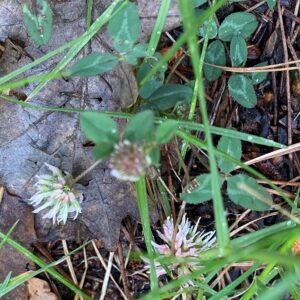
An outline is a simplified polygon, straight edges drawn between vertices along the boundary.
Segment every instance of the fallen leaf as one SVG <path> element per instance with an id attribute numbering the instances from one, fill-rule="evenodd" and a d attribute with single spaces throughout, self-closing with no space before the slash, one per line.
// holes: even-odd
<path id="1" fill-rule="evenodd" d="M 27 283 L 28 293 L 29 295 L 28 300 L 57 300 L 58 298 L 53 292 L 52 294 L 49 284 L 45 281 L 38 278 L 31 278 Z"/>
<path id="2" fill-rule="evenodd" d="M 18 196 L 23 206 L 27 206 L 26 202 L 34 193 L 35 175 L 45 173 L 44 163 L 49 163 L 71 173 L 75 177 L 94 163 L 91 153 L 92 147 L 86 147 L 87 140 L 80 129 L 78 114 L 70 113 L 50 112 L 28 109 L 2 101 L 0 101 L 0 116 L 1 120 L 0 131 L 0 175 L 9 193 Z M 129 183 L 118 181 L 111 177 L 105 161 L 80 182 L 85 198 L 82 207 L 83 212 L 78 220 L 69 222 L 66 226 L 56 226 L 49 221 L 41 218 L 41 214 L 35 215 L 35 227 L 38 240 L 43 241 L 58 239 L 74 239 L 79 237 L 82 239 L 97 238 L 102 240 L 107 249 L 114 250 L 118 241 L 120 221 L 128 215 L 138 218 L 138 213 L 134 189 Z M 62 79 L 54 80 L 48 83 L 37 96 L 26 101 L 32 104 L 71 108 L 85 108 L 104 110 L 119 110 L 133 103 L 137 95 L 137 88 L 135 78 L 130 67 L 124 64 L 120 64 L 115 70 L 104 75 L 86 79 L 72 78 L 67 81 Z M 27 37 L 27 33 L 18 24 L 22 24 L 21 15 L 21 5 L 12 6 L 11 2 L 4 0 L 0 7 L 0 18 L 4 23 L 9 21 L 6 17 L 8 10 L 13 12 L 10 22 L 11 26 L 1 26 L 0 31 L 0 37 L 10 37 L 5 42 L 5 49 L 0 62 L 0 74 L 6 74 L 48 52 L 83 33 L 85 29 L 85 11 L 81 1 L 71 1 L 60 3 L 51 2 L 54 15 L 54 25 L 52 38 L 49 45 L 36 48 Z M 36 67 L 27 74 L 40 73 L 53 68 L 59 58 L 53 58 L 41 65 Z M 101 42 L 101 38 L 93 40 L 90 44 L 91 51 L 105 52 L 109 46 Z M 29 84 L 21 91 L 28 95 L 34 88 L 35 84 Z"/>

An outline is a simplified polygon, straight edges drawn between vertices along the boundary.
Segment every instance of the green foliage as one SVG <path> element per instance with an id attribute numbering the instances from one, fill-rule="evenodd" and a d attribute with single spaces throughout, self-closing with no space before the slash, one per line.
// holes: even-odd
<path id="1" fill-rule="evenodd" d="M 268 74 L 268 72 L 255 72 L 251 74 L 252 76 L 252 83 L 256 85 L 257 84 L 258 84 L 264 81 L 266 78 Z M 268 64 L 265 62 L 261 63 L 260 63 L 254 66 L 255 67 L 267 66 L 266 65 Z"/>
<path id="2" fill-rule="evenodd" d="M 157 167 L 161 166 L 160 165 L 160 149 L 157 147 L 155 147 L 150 150 L 149 155 L 151 160 L 151 164 Z"/>
<path id="3" fill-rule="evenodd" d="M 102 74 L 113 69 L 118 63 L 118 58 L 111 54 L 107 53 L 92 53 L 76 62 L 72 67 L 66 74 L 68 76 L 94 76 Z"/>
<path id="4" fill-rule="evenodd" d="M 211 22 L 211 26 L 210 30 L 209 39 L 213 39 L 217 36 L 218 32 L 218 28 L 216 23 L 214 19 L 212 19 Z M 210 20 L 206 20 L 203 24 L 199 29 L 199 36 L 204 37 L 205 37 L 206 32 L 208 27 L 209 21 Z M 205 10 L 199 9 L 197 10 L 196 11 L 196 16 L 200 16 L 204 11 Z"/>
<path id="5" fill-rule="evenodd" d="M 127 139 L 132 142 L 142 141 L 147 139 L 150 133 L 152 133 L 154 124 L 153 122 L 154 120 L 154 116 L 152 112 L 147 110 L 146 110 L 135 115 L 128 123 L 125 130 L 124 137 L 126 139 Z"/>
<path id="6" fill-rule="evenodd" d="M 226 62 L 226 57 L 224 45 L 219 41 L 217 40 L 211 43 L 210 43 L 207 49 L 206 55 L 205 58 L 205 62 L 208 63 L 217 65 L 221 66 L 225 66 Z M 213 81 L 219 78 L 219 77 L 222 73 L 222 70 L 208 65 L 204 65 L 203 71 L 205 76 L 209 81 Z"/>
<path id="7" fill-rule="evenodd" d="M 53 20 L 51 8 L 45 0 L 38 0 L 32 5 L 34 6 L 31 11 L 26 3 L 23 7 L 23 20 L 30 35 L 34 42 L 38 45 L 44 45 L 48 43 L 51 37 L 52 28 L 52 24 Z"/>
<path id="8" fill-rule="evenodd" d="M 202 203 L 211 199 L 212 199 L 212 190 L 211 183 L 212 179 L 211 174 L 204 174 L 199 176 L 195 179 L 197 183 L 198 187 L 194 188 L 191 193 L 185 193 L 180 195 L 181 199 L 191 204 L 197 204 Z M 220 176 L 220 185 L 222 184 L 223 180 Z"/>
<path id="9" fill-rule="evenodd" d="M 168 66 L 164 65 L 158 70 L 158 72 L 153 75 L 144 85 L 140 87 L 139 92 L 139 93 L 141 97 L 146 99 L 150 97 L 153 92 L 163 85 L 164 80 L 165 76 L 165 72 Z M 140 65 L 136 78 L 139 83 L 143 80 L 146 75 L 150 72 L 152 68 L 162 57 L 160 53 L 155 53 L 153 57 L 145 58 L 144 62 Z"/>
<path id="10" fill-rule="evenodd" d="M 231 14 L 225 18 L 221 25 L 219 29 L 219 38 L 224 41 L 231 41 L 233 37 L 235 37 L 239 36 L 243 38 L 247 38 L 248 37 L 254 32 L 258 25 L 258 23 L 255 16 L 252 14 L 245 12 L 237 12 Z"/>
<path id="11" fill-rule="evenodd" d="M 193 0 L 193 6 L 196 7 L 200 6 L 206 3 L 208 1 L 206 0 Z"/>
<path id="12" fill-rule="evenodd" d="M 210 32 L 209 37 L 209 39 L 213 39 L 217 36 L 218 32 L 217 25 L 215 21 L 213 20 L 212 19 Z M 205 21 L 202 27 L 201 26 L 199 30 L 199 34 L 201 37 L 205 37 L 206 32 L 208 27 L 209 21 Z"/>
<path id="13" fill-rule="evenodd" d="M 172 108 L 177 104 L 181 102 L 188 103 L 191 101 L 193 94 L 193 90 L 190 86 L 186 85 L 172 84 L 168 84 L 170 85 L 165 85 L 159 88 L 151 95 L 149 99 L 147 99 L 147 103 L 151 104 L 153 108 L 154 107 L 159 110 L 166 110 L 170 108 Z"/>
<path id="14" fill-rule="evenodd" d="M 257 99 L 256 94 L 251 81 L 250 79 L 243 75 L 232 75 L 229 80 L 228 82 L 228 86 L 230 94 L 233 98 L 236 101 L 243 106 L 247 108 L 252 108 L 256 105 Z"/>
<path id="15" fill-rule="evenodd" d="M 166 120 L 166 121 L 159 125 L 156 131 L 156 134 L 155 139 L 158 144 L 164 144 L 171 140 L 175 134 L 177 130 L 177 122 L 174 120 Z"/>
<path id="16" fill-rule="evenodd" d="M 276 0 L 267 0 L 267 3 L 270 9 L 273 10 L 274 10 L 274 8 L 276 4 Z"/>
<path id="17" fill-rule="evenodd" d="M 113 38 L 114 44 L 114 48 L 119 52 L 125 52 L 131 49 L 137 40 L 140 33 L 140 19 L 137 10 L 136 6 L 133 2 L 128 2 L 123 9 L 122 9 L 111 18 L 108 25 L 108 34 Z"/>
<path id="18" fill-rule="evenodd" d="M 107 157 L 111 152 L 113 150 L 114 146 L 119 140 L 119 136 L 116 123 L 110 118 L 100 113 L 96 112 L 83 112 L 80 116 L 81 126 L 87 138 L 96 143 L 96 147 L 94 151 L 94 156 L 98 159 Z"/>
<path id="19" fill-rule="evenodd" d="M 9 272 L 4 279 L 5 280 L 1 283 L 0 284 L 0 295 L 2 294 L 2 290 L 3 292 L 5 288 L 6 289 L 8 285 L 11 278 L 12 272 Z"/>
<path id="20" fill-rule="evenodd" d="M 230 198 L 233 202 L 246 208 L 258 211 L 264 211 L 270 209 L 270 205 L 263 202 L 265 199 L 268 203 L 272 203 L 272 199 L 267 190 L 257 183 L 255 179 L 243 174 L 239 174 L 229 178 L 227 185 L 228 185 L 227 190 L 228 194 Z M 252 192 L 255 191 L 255 194 Z"/>
<path id="21" fill-rule="evenodd" d="M 270 209 L 270 204 L 266 204 L 265 202 L 272 203 L 272 199 L 267 190 L 256 182 L 253 178 L 243 174 L 240 174 L 232 176 L 228 176 L 229 173 L 235 169 L 236 164 L 229 159 L 225 159 L 222 155 L 217 159 L 218 165 L 222 172 L 227 175 L 220 177 L 220 186 L 222 185 L 224 180 L 227 180 L 227 192 L 230 199 L 237 204 L 253 210 L 262 211 Z M 181 199 L 191 204 L 198 204 L 211 199 L 212 195 L 211 179 L 210 174 L 204 174 L 196 177 L 197 187 L 192 189 L 191 193 L 184 193 L 180 195 Z M 231 157 L 236 160 L 241 159 L 241 144 L 240 140 L 223 136 L 218 143 L 218 149 Z"/>
<path id="22" fill-rule="evenodd" d="M 240 160 L 242 153 L 241 145 L 241 141 L 239 139 L 235 139 L 224 136 L 222 136 L 219 141 L 217 148 L 219 150 L 225 153 L 238 160 Z M 223 158 L 224 157 L 219 157 L 217 161 L 219 166 L 220 170 L 226 174 L 231 173 L 229 172 L 233 171 L 236 166 L 235 163 Z"/>
<path id="23" fill-rule="evenodd" d="M 146 57 L 148 54 L 147 52 L 148 44 L 137 44 L 137 45 L 125 55 L 125 59 L 129 64 L 136 65 L 137 63 L 138 58 Z"/>
<path id="24" fill-rule="evenodd" d="M 238 36 L 237 37 L 233 37 L 230 44 L 230 55 L 232 66 L 235 67 L 239 66 L 244 65 L 247 59 L 247 53 L 248 55 L 247 49 L 247 45 L 245 41 L 242 37 Z"/>

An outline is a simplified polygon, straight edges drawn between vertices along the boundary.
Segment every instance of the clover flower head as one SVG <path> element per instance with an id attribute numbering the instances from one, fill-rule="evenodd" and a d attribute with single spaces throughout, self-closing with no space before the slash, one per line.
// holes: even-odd
<path id="1" fill-rule="evenodd" d="M 175 235 L 174 245 L 172 254 L 172 241 L 174 230 L 174 223 L 172 218 L 170 217 L 167 218 L 163 225 L 163 233 L 157 230 L 157 234 L 164 243 L 165 244 L 158 244 L 153 241 L 152 240 L 152 244 L 158 254 L 165 256 L 176 256 L 177 258 L 198 257 L 202 252 L 207 250 L 213 247 L 216 243 L 215 232 L 213 231 L 207 232 L 201 231 L 203 232 L 197 231 L 198 223 L 199 225 L 200 217 L 196 224 L 192 226 L 185 213 Z M 192 270 L 200 267 L 198 263 L 191 262 L 191 263 L 181 267 L 177 264 L 169 267 L 173 270 L 180 269 L 183 274 L 188 274 Z M 162 275 L 166 273 L 164 269 L 161 265 L 156 263 L 156 265 L 158 276 Z"/>
<path id="2" fill-rule="evenodd" d="M 37 192 L 30 198 L 28 202 L 37 208 L 32 212 L 37 213 L 43 210 L 47 211 L 42 217 L 52 219 L 53 224 L 62 222 L 65 224 L 68 218 L 69 214 L 73 214 L 73 219 L 76 219 L 79 213 L 81 213 L 81 203 L 83 200 L 83 195 L 81 191 L 74 189 L 71 185 L 73 180 L 71 175 L 67 172 L 63 172 L 58 168 L 46 163 L 47 168 L 52 172 L 52 175 L 44 175 L 36 176 L 38 180 L 35 185 Z"/>
<path id="3" fill-rule="evenodd" d="M 150 166 L 151 160 L 149 156 L 145 153 L 144 146 L 138 143 L 132 143 L 127 140 L 125 140 L 116 145 L 115 145 L 113 153 L 111 154 L 109 166 L 111 169 L 111 175 L 121 180 L 136 181 L 143 175 L 146 173 L 146 169 Z"/>

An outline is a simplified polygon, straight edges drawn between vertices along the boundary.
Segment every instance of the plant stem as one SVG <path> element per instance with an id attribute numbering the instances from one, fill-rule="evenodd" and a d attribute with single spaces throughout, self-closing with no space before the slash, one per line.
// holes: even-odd
<path id="1" fill-rule="evenodd" d="M 72 186 L 76 183 L 81 179 L 84 177 L 91 171 L 99 165 L 102 161 L 100 158 L 99 160 L 98 160 L 94 163 L 87 169 L 80 174 L 72 181 L 71 186 Z"/>
<path id="2" fill-rule="evenodd" d="M 171 0 L 163 0 L 162 2 L 161 0 L 161 5 L 158 16 L 157 16 L 155 25 L 154 26 L 149 43 L 148 48 L 148 54 L 149 56 L 153 56 L 157 47 L 165 22 L 168 12 L 170 6 Z"/>
<path id="3" fill-rule="evenodd" d="M 148 259 L 150 260 L 150 271 L 151 289 L 157 289 L 158 287 L 158 283 L 154 261 L 154 255 L 151 240 L 152 242 L 152 236 L 150 220 L 147 197 L 146 186 L 145 176 L 142 176 L 136 183 L 135 185 L 136 189 L 139 212 L 143 229 L 144 237 L 148 255 Z"/>
<path id="4" fill-rule="evenodd" d="M 190 51 L 195 77 L 199 84 L 199 105 L 206 138 L 207 142 L 209 162 L 211 172 L 212 180 L 211 184 L 213 200 L 214 213 L 219 251 L 219 255 L 224 255 L 225 249 L 228 245 L 230 240 L 229 237 L 229 231 L 222 197 L 220 187 L 219 176 L 214 152 L 214 148 L 210 130 L 205 99 L 202 71 L 203 62 L 201 66 L 196 32 L 197 28 L 195 25 L 195 15 L 192 3 L 180 0 L 179 5 L 181 12 L 183 21 L 183 25 L 186 31 L 190 33 L 186 40 Z"/>

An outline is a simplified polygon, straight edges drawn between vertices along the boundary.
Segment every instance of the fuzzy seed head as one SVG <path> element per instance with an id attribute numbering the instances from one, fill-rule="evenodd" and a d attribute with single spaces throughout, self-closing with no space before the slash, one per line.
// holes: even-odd
<path id="1" fill-rule="evenodd" d="M 145 153 L 143 145 L 140 145 L 136 143 L 132 143 L 127 140 L 124 140 L 115 146 L 113 153 L 111 154 L 110 161 L 111 175 L 121 180 L 136 181 L 142 176 L 146 173 L 146 168 L 151 165 L 151 160 L 149 156 Z"/>

